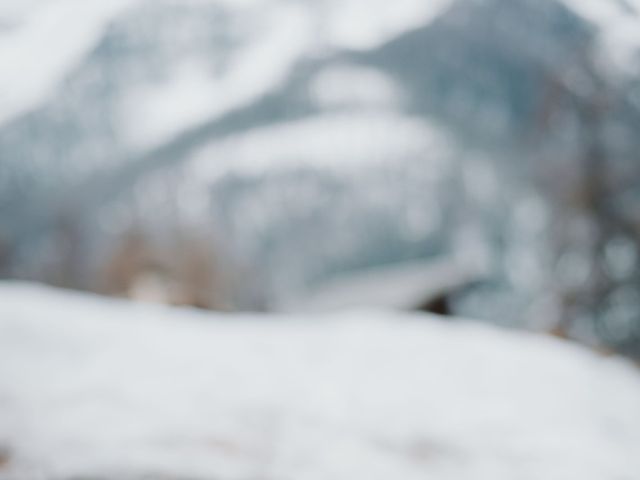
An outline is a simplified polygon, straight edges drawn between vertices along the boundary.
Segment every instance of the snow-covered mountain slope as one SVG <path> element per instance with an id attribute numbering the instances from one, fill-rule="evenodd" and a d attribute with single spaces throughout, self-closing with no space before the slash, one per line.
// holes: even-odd
<path id="1" fill-rule="evenodd" d="M 234 34 L 245 45 L 237 51 L 227 76 L 207 85 L 217 100 L 210 114 L 214 114 L 235 103 L 245 101 L 275 85 L 279 78 L 288 74 L 295 61 L 328 49 L 370 50 L 409 30 L 424 26 L 445 13 L 455 3 L 462 4 L 472 2 L 447 0 L 430 1 L 404 0 L 395 2 L 392 9 L 387 2 L 356 0 L 301 2 L 295 5 L 275 0 L 247 0 L 236 2 L 217 0 L 146 2 L 142 0 L 120 0 L 107 2 L 67 0 L 25 2 L 7 1 L 0 5 L 0 124 L 37 107 L 65 88 L 65 81 L 90 55 L 92 51 L 109 33 L 109 27 L 127 21 L 127 15 L 155 17 L 161 10 L 191 9 L 195 12 L 211 6 L 219 9 L 233 26 Z M 604 49 L 604 56 L 614 60 L 619 67 L 637 66 L 636 59 L 640 44 L 640 7 L 637 0 L 621 2 L 605 0 L 560 0 L 540 2 L 540 9 L 549 9 L 555 4 L 561 4 L 593 26 Z M 163 90 L 155 86 L 155 104 L 170 103 L 183 95 L 187 79 L 181 73 L 182 65 L 176 65 L 173 78 L 168 78 Z M 143 97 L 150 100 L 154 93 L 138 90 L 127 94 L 121 114 L 126 117 L 130 109 L 145 108 Z M 134 143 L 153 141 L 146 134 L 128 131 Z M 195 122 L 204 112 L 190 115 Z M 491 2 L 485 2 L 484 10 L 492 9 Z M 135 123 L 126 129 L 133 130 L 139 127 Z"/>
<path id="2" fill-rule="evenodd" d="M 39 106 L 62 88 L 62 83 L 103 37 L 110 22 L 129 6 L 135 4 L 136 0 L 118 0 L 106 2 L 91 0 L 53 0 L 45 2 L 16 2 L 9 0 L 0 5 L 0 26 L 4 25 L 5 29 L 0 29 L 0 126 L 9 120 Z"/>
<path id="3" fill-rule="evenodd" d="M 595 26 L 601 49 L 602 61 L 617 69 L 620 74 L 637 76 L 640 65 L 640 2 L 636 0 L 615 1 L 605 0 L 562 0 L 567 6 Z"/>
<path id="4" fill-rule="evenodd" d="M 146 2 L 141 0 L 122 0 L 107 2 L 67 0 L 53 0 L 46 2 L 6 2 L 0 9 L 0 58 L 0 124 L 43 106 L 58 93 L 69 89 L 68 81 L 89 63 L 104 42 L 121 41 L 124 46 L 132 40 L 142 47 L 148 34 L 155 36 L 162 50 L 178 49 L 189 36 L 201 39 L 199 48 L 193 45 L 188 55 L 176 57 L 165 56 L 165 63 L 170 63 L 169 74 L 162 74 L 162 81 L 129 77 L 126 67 L 119 72 L 129 79 L 129 88 L 120 93 L 115 117 L 120 119 L 123 139 L 133 147 L 142 148 L 167 139 L 188 126 L 246 103 L 275 88 L 290 74 L 296 62 L 342 50 L 372 50 L 412 29 L 424 27 L 444 15 L 452 5 L 464 6 L 478 2 L 443 0 L 428 2 L 405 0 L 395 2 L 392 9 L 386 2 L 353 0 L 289 3 L 276 0 L 247 0 L 240 2 L 216 0 Z M 596 29 L 596 34 L 605 49 L 603 56 L 612 59 L 621 67 L 637 66 L 634 60 L 640 45 L 640 16 L 636 2 L 548 0 L 533 8 L 555 15 L 552 11 L 555 5 L 562 5 Z M 226 20 L 219 33 L 218 46 L 207 52 L 205 35 L 198 37 L 198 30 L 204 26 L 196 20 L 181 22 L 180 17 L 192 15 L 204 19 L 214 10 Z M 163 30 L 165 13 L 172 17 L 172 12 L 179 12 L 174 34 L 176 46 L 162 44 L 167 35 Z M 471 7 L 488 12 L 500 8 L 500 2 L 493 1 Z M 230 59 L 223 68 L 212 65 L 224 58 Z M 140 118 L 152 121 L 151 125 L 140 125 Z M 197 96 L 200 101 L 190 102 L 188 95 Z M 145 60 L 138 56 L 142 70 Z M 208 53 L 207 58 L 200 58 L 199 53 Z M 214 67 L 221 72 L 212 75 Z"/>
<path id="5" fill-rule="evenodd" d="M 638 25 L 637 0 L 396 0 L 391 4 L 384 0 L 120 0 L 113 2 L 66 0 L 6 0 L 0 3 L 0 248 L 12 262 L 0 269 L 20 278 L 51 278 L 44 263 L 67 233 L 84 247 L 71 284 L 84 285 L 103 267 L 99 262 L 133 225 L 142 229 L 186 223 L 215 231 L 214 243 L 255 270 L 271 289 L 282 291 L 320 281 L 333 273 L 390 262 L 449 255 L 455 239 L 467 235 L 459 225 L 471 220 L 477 245 L 495 257 L 497 276 L 549 264 L 542 241 L 544 225 L 516 242 L 536 245 L 534 254 L 522 247 L 519 262 L 507 257 L 511 220 L 520 217 L 516 210 L 535 196 L 536 159 L 581 159 L 582 147 L 575 130 L 576 97 L 592 98 L 611 106 L 612 157 L 621 177 L 637 163 L 638 85 L 633 85 Z M 612 65 L 624 66 L 626 80 L 601 96 L 598 89 L 613 77 Z M 564 123 L 547 136 L 543 127 L 550 118 Z M 569 164 L 560 170 L 580 171 Z"/>
<path id="6" fill-rule="evenodd" d="M 193 151 L 230 134 L 239 135 L 251 128 L 278 125 L 358 103 L 373 103 L 385 111 L 400 109 L 398 87 L 376 69 L 322 68 L 325 57 L 333 57 L 346 49 L 372 49 L 407 29 L 435 19 L 449 1 L 425 2 L 401 0 L 391 10 L 382 2 L 291 2 L 248 0 L 240 2 L 218 0 L 180 1 L 123 1 L 121 9 L 96 7 L 96 22 L 82 18 L 82 12 L 91 10 L 92 1 L 75 13 L 72 0 L 59 0 L 44 4 L 38 3 L 0 15 L 10 27 L 0 31 L 0 47 L 12 52 L 0 60 L 0 93 L 12 102 L 0 102 L 0 116 L 5 120 L 0 127 L 0 148 L 3 152 L 0 204 L 10 203 L 14 215 L 0 218 L 1 227 L 19 244 L 25 236 L 51 228 L 47 221 L 58 214 L 43 211 L 42 205 L 61 205 L 70 191 L 75 198 L 87 194 L 95 198 L 96 182 L 115 192 L 105 196 L 112 200 L 149 174 L 188 161 Z M 55 28 L 78 22 L 87 34 L 64 43 L 65 36 L 41 31 L 37 19 L 51 10 Z M 336 92 L 336 82 L 362 86 Z M 115 173 L 111 188 L 104 172 Z M 358 24 L 358 29 L 346 30 L 344 22 Z M 22 80 L 27 69 L 39 73 Z M 94 208 L 105 203 L 101 200 L 88 202 Z M 38 54 L 45 44 L 50 55 Z M 313 101 L 308 101 L 306 93 L 313 93 Z M 305 61 L 311 65 L 305 74 Z"/>
<path id="7" fill-rule="evenodd" d="M 640 378 L 636 369 L 618 358 L 603 358 L 577 346 L 549 338 L 499 330 L 462 321 L 453 323 L 422 315 L 411 316 L 381 311 L 354 311 L 322 317 L 223 316 L 101 299 L 22 284 L 0 285 L 0 478 L 100 478 L 355 479 L 556 479 L 632 480 L 640 469 Z"/>
<path id="8" fill-rule="evenodd" d="M 348 0 L 292 3 L 275 0 L 246 0 L 242 1 L 216 0 L 181 0 L 154 2 L 139 0 L 96 1 L 60 0 L 24 2 L 6 1 L 0 7 L 0 40 L 0 125 L 39 106 L 65 87 L 64 81 L 91 56 L 92 50 L 109 35 L 109 28 L 137 17 L 157 18 L 164 11 L 179 10 L 196 12 L 216 9 L 224 15 L 232 37 L 242 45 L 233 55 L 227 74 L 216 80 L 207 77 L 206 64 L 202 73 L 213 98 L 209 115 L 214 115 L 239 103 L 254 100 L 256 95 L 274 87 L 290 70 L 295 61 L 320 49 L 350 48 L 357 49 L 371 48 L 407 29 L 420 25 L 434 18 L 444 10 L 451 0 L 439 0 L 426 3 L 415 0 L 402 0 L 394 3 L 393 9 L 384 1 Z M 185 65 L 176 62 L 174 75 L 166 79 L 163 86 L 147 85 L 148 89 L 135 88 L 124 100 L 122 115 L 127 118 L 134 108 L 133 125 L 124 125 L 128 129 L 136 129 L 137 109 L 146 109 L 145 100 L 152 101 L 154 108 L 168 108 L 190 89 L 192 77 L 183 72 Z M 189 121 L 196 122 L 208 112 L 201 110 L 189 114 L 178 110 L 179 116 L 174 122 L 176 131 Z M 150 142 L 159 138 L 148 138 L 149 133 L 127 132 L 135 144 Z M 175 26 L 177 36 L 191 36 L 194 32 L 176 30 L 191 27 L 178 22 Z M 145 29 L 154 27 L 142 20 L 132 22 Z M 177 114 L 174 108 L 165 113 L 164 121 Z M 155 134 L 171 135 L 166 125 Z M 198 92 L 203 101 L 209 97 Z"/>
<path id="9" fill-rule="evenodd" d="M 221 141 L 215 141 L 197 152 L 187 166 L 195 179 L 211 184 L 221 176 L 230 172 L 241 174 L 267 173 L 279 170 L 294 170 L 299 167 L 303 158 L 305 167 L 329 170 L 344 173 L 365 168 L 396 167 L 402 162 L 412 158 L 421 158 L 431 171 L 433 177 L 442 176 L 445 170 L 450 167 L 446 159 L 451 149 L 450 138 L 440 129 L 421 118 L 377 110 L 360 112 L 340 112 L 314 116 L 309 118 L 252 129 L 237 135 L 232 135 Z"/>

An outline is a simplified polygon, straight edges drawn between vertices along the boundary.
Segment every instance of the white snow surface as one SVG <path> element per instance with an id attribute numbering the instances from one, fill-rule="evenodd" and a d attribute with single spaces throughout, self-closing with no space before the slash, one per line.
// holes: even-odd
<path id="1" fill-rule="evenodd" d="M 219 315 L 111 300 L 23 284 L 0 284 L 0 446 L 3 456 L 0 479 L 130 478 L 247 479 L 453 479 L 494 480 L 531 479 L 632 480 L 640 470 L 640 379 L 634 367 L 618 358 L 604 358 L 578 346 L 533 334 L 504 331 L 466 321 L 447 322 L 434 317 L 367 310 L 312 317 L 241 315 Z"/>

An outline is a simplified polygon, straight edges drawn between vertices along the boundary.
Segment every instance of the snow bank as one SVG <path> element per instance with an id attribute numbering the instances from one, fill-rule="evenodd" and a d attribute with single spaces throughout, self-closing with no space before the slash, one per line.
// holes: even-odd
<path id="1" fill-rule="evenodd" d="M 544 337 L 503 331 L 466 322 L 448 323 L 423 315 L 408 316 L 389 312 L 360 311 L 310 318 L 212 315 L 199 312 L 120 302 L 19 284 L 0 285 L 0 446 L 6 459 L 0 469 L 0 478 L 133 478 L 402 479 L 632 479 L 640 469 L 640 379 L 636 370 L 621 360 L 601 358 L 584 349 Z"/>

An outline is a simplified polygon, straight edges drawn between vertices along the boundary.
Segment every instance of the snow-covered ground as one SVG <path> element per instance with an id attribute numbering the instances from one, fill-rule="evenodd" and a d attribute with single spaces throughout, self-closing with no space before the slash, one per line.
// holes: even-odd
<path id="1" fill-rule="evenodd" d="M 640 470 L 640 376 L 634 367 L 617 358 L 604 358 L 578 346 L 531 334 L 503 331 L 465 321 L 446 322 L 429 316 L 362 310 L 309 318 L 218 315 L 109 300 L 11 282 L 0 287 L 0 479 L 98 478 L 265 479 L 530 479 L 633 480 Z"/>

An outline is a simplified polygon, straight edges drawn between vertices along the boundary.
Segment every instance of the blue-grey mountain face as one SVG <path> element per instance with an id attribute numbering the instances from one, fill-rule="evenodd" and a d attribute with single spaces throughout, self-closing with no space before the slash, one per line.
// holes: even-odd
<path id="1" fill-rule="evenodd" d="M 574 65 L 579 67 L 580 57 L 589 46 L 593 33 L 589 27 L 561 4 L 553 2 L 535 2 L 497 0 L 482 2 L 457 2 L 447 13 L 428 25 L 406 33 L 374 50 L 363 55 L 363 61 L 370 62 L 399 78 L 412 93 L 412 108 L 419 112 L 448 120 L 458 128 L 484 139 L 498 133 L 497 142 L 507 142 L 529 125 L 548 77 Z M 501 116 L 505 128 L 496 132 L 491 132 L 492 124 L 487 124 L 486 113 L 492 111 Z"/>
<path id="2" fill-rule="evenodd" d="M 413 258 L 453 255 L 460 249 L 481 251 L 506 295 L 527 302 L 542 291 L 556 254 L 547 242 L 554 236 L 551 219 L 557 212 L 582 217 L 596 205 L 573 205 L 589 172 L 583 161 L 601 148 L 608 177 L 630 177 L 636 163 L 637 78 L 613 76 L 601 57 L 602 26 L 587 20 L 572 2 L 556 0 L 460 0 L 447 3 L 421 23 L 384 29 L 369 43 L 347 42 L 339 16 L 331 16 L 331 2 L 286 3 L 268 2 L 240 13 L 225 2 L 140 2 L 114 16 L 87 54 L 69 69 L 53 95 L 0 125 L 0 235 L 5 253 L 4 274 L 42 277 L 41 259 L 65 238 L 80 260 L 71 283 L 87 285 L 105 254 L 131 228 L 147 229 L 159 238 L 180 227 L 213 230 L 217 248 L 259 274 L 272 303 L 284 292 L 296 292 L 342 271 Z M 587 147 L 584 137 L 602 136 L 602 145 Z M 625 189 L 623 205 L 634 195 Z M 538 264 L 540 272 L 520 266 Z"/>
<path id="3" fill-rule="evenodd" d="M 122 106 L 131 90 L 138 86 L 151 88 L 172 78 L 185 56 L 197 58 L 212 81 L 222 75 L 239 52 L 241 40 L 225 10 L 217 5 L 145 4 L 115 19 L 86 59 L 71 71 L 56 95 L 33 112 L 6 124 L 0 133 L 0 142 L 7 167 L 7 201 L 22 208 L 40 210 L 43 198 L 52 197 L 54 206 L 73 189 L 89 182 L 92 197 L 95 183 L 106 183 L 115 176 L 108 198 L 118 196 L 149 171 L 185 162 L 193 150 L 224 135 L 321 113 L 308 94 L 310 81 L 321 71 L 343 63 L 371 66 L 395 79 L 408 97 L 402 109 L 408 114 L 427 116 L 455 129 L 456 135 L 502 144 L 518 136 L 529 124 L 549 70 L 573 63 L 580 49 L 588 48 L 588 27 L 560 5 L 553 2 L 526 2 L 520 1 L 466 2 L 455 2 L 448 11 L 425 26 L 402 34 L 366 52 L 335 51 L 323 55 L 321 59 L 300 57 L 287 77 L 253 101 L 209 120 L 204 115 L 198 123 L 157 142 L 149 156 L 145 150 L 133 152 L 120 124 L 128 112 Z M 32 202 L 15 201 L 27 190 Z M 92 182 L 90 178 L 99 172 L 100 180 Z M 44 182 L 40 171 L 48 172 Z M 140 123 L 154 120 L 142 117 Z"/>

